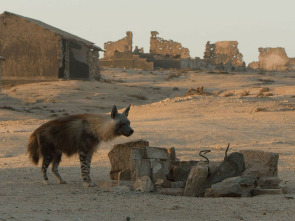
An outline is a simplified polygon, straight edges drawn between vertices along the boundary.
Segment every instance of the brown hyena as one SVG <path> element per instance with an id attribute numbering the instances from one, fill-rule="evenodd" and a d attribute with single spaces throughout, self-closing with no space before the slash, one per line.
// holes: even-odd
<path id="1" fill-rule="evenodd" d="M 43 158 L 42 167 L 43 182 L 48 183 L 47 170 L 52 161 L 52 171 L 56 177 L 59 183 L 63 184 L 67 183 L 62 178 L 58 172 L 58 168 L 63 153 L 69 156 L 78 153 L 81 166 L 81 173 L 84 187 L 92 186 L 90 175 L 90 167 L 92 155 L 96 151 L 98 144 L 102 141 L 108 141 L 120 135 L 128 136 L 132 135 L 134 131 L 130 126 L 130 121 L 127 119 L 130 108 L 130 104 L 123 113 L 119 114 L 115 105 L 114 105 L 110 116 L 102 114 L 83 114 L 71 115 L 50 121 L 42 125 L 33 132 L 30 137 L 27 151 L 33 163 L 37 165 L 41 156 Z"/>

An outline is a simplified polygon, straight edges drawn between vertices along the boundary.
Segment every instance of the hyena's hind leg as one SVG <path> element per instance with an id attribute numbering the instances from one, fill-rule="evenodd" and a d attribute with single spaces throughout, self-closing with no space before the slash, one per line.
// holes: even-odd
<path id="1" fill-rule="evenodd" d="M 48 181 L 47 170 L 54 157 L 54 154 L 52 153 L 46 153 L 48 154 L 43 154 L 43 160 L 41 170 L 43 178 L 43 182 L 46 184 L 48 184 Z"/>
<path id="2" fill-rule="evenodd" d="M 53 173 L 56 177 L 57 181 L 61 184 L 65 184 L 67 183 L 60 175 L 58 171 L 58 167 L 61 161 L 62 154 L 60 153 L 56 153 L 54 156 L 52 164 L 52 171 Z"/>
<path id="3" fill-rule="evenodd" d="M 83 186 L 86 187 L 91 187 L 95 186 L 95 184 L 91 182 L 90 173 L 90 169 L 91 161 L 93 153 L 90 151 L 91 152 L 86 152 L 80 151 L 79 154 L 80 163 L 81 167 L 81 174 L 83 182 Z"/>

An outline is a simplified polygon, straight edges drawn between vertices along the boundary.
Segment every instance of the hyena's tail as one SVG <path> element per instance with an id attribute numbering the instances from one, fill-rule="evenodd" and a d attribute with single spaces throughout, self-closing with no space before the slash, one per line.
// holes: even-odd
<path id="1" fill-rule="evenodd" d="M 29 139 L 27 150 L 27 152 L 29 155 L 29 157 L 35 165 L 37 165 L 39 161 L 40 155 L 40 148 L 39 135 L 34 135 L 32 134 Z"/>

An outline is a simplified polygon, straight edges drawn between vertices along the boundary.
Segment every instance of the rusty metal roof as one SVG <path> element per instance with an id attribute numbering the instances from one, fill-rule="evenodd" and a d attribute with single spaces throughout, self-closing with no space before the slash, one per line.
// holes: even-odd
<path id="1" fill-rule="evenodd" d="M 103 50 L 99 47 L 94 45 L 94 43 L 86 40 L 77 36 L 62 30 L 47 24 L 41 21 L 26 17 L 6 11 L 0 15 L 1 16 L 11 15 L 24 19 L 29 22 L 31 22 L 43 28 L 53 32 L 65 39 L 75 40 L 85 44 L 90 47 L 95 48 L 99 50 Z"/>

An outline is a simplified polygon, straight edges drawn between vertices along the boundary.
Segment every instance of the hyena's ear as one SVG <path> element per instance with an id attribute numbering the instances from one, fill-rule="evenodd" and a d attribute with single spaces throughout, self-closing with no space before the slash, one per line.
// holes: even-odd
<path id="1" fill-rule="evenodd" d="M 122 114 L 124 114 L 127 118 L 129 113 L 130 107 L 132 105 L 129 105 Z"/>
<path id="2" fill-rule="evenodd" d="M 114 119 L 118 113 L 118 111 L 116 105 L 114 105 L 112 109 L 111 116 L 112 119 Z"/>

